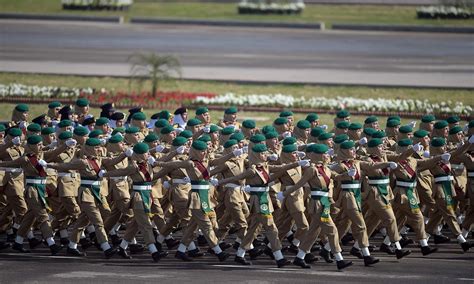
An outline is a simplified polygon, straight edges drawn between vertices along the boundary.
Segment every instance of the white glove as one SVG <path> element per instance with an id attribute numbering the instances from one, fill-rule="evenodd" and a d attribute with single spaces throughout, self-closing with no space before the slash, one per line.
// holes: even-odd
<path id="1" fill-rule="evenodd" d="M 21 121 L 19 124 L 19 128 L 21 129 L 25 129 L 27 126 L 26 127 L 26 122 L 25 121 Z"/>
<path id="2" fill-rule="evenodd" d="M 430 158 L 430 152 L 426 150 L 423 152 L 423 157 L 428 158 Z"/>
<path id="3" fill-rule="evenodd" d="M 449 162 L 450 158 L 451 158 L 451 154 L 449 153 L 445 153 L 441 155 L 441 158 L 443 162 Z"/>
<path id="4" fill-rule="evenodd" d="M 249 192 L 250 192 L 251 187 L 249 185 L 245 185 L 243 188 L 244 191 L 248 193 Z"/>
<path id="5" fill-rule="evenodd" d="M 328 129 L 328 126 L 326 125 L 320 125 L 319 127 L 324 130 Z"/>
<path id="6" fill-rule="evenodd" d="M 357 171 L 355 168 L 351 168 L 348 170 L 348 174 L 350 177 L 354 177 L 356 175 Z"/>
<path id="7" fill-rule="evenodd" d="M 389 168 L 392 169 L 392 170 L 397 168 L 398 167 L 397 163 L 393 162 L 389 162 Z"/>
<path id="8" fill-rule="evenodd" d="M 412 121 L 408 124 L 413 128 L 417 127 L 416 126 L 417 121 L 416 123 L 416 121 Z"/>
<path id="9" fill-rule="evenodd" d="M 147 161 L 149 165 L 154 166 L 154 165 L 156 161 L 157 160 L 153 157 L 151 156 L 149 157 L 148 157 Z"/>
<path id="10" fill-rule="evenodd" d="M 184 146 L 179 146 L 176 150 L 178 154 L 182 154 L 185 153 L 186 149 L 186 147 Z"/>
<path id="11" fill-rule="evenodd" d="M 364 137 L 359 140 L 359 145 L 363 145 L 367 144 L 368 141 L 366 137 Z"/>
<path id="12" fill-rule="evenodd" d="M 98 174 L 99 177 L 102 178 L 106 172 L 106 170 L 100 170 Z"/>
<path id="13" fill-rule="evenodd" d="M 47 163 L 47 162 L 42 159 L 41 158 L 38 162 L 42 167 L 46 168 L 48 164 Z"/>
<path id="14" fill-rule="evenodd" d="M 463 132 L 468 132 L 469 128 L 469 124 L 465 124 L 465 126 L 463 128 Z"/>
<path id="15" fill-rule="evenodd" d="M 297 151 L 297 154 L 299 158 L 304 158 L 306 155 L 306 153 L 301 151 Z"/>
<path id="16" fill-rule="evenodd" d="M 52 149 L 56 147 L 58 143 L 57 140 L 55 140 L 51 142 L 48 146 L 48 148 Z"/>
<path id="17" fill-rule="evenodd" d="M 418 152 L 423 151 L 424 147 L 419 143 L 418 143 L 414 145 L 413 148 L 415 152 Z"/>
<path id="18" fill-rule="evenodd" d="M 168 189 L 170 188 L 170 183 L 168 181 L 164 181 L 163 184 L 163 188 Z"/>
<path id="19" fill-rule="evenodd" d="M 278 159 L 278 155 L 276 154 L 272 154 L 268 156 L 268 160 L 273 161 L 277 161 Z"/>
<path id="20" fill-rule="evenodd" d="M 133 154 L 134 153 L 132 148 L 128 148 L 125 152 L 125 154 L 127 157 L 131 157 Z"/>
<path id="21" fill-rule="evenodd" d="M 236 149 L 234 150 L 233 151 L 233 155 L 236 157 L 238 157 L 242 155 L 243 154 L 243 150 L 241 149 Z"/>
<path id="22" fill-rule="evenodd" d="M 77 141 L 74 139 L 67 139 L 65 143 L 67 147 L 71 148 L 76 146 L 77 145 Z"/>
<path id="23" fill-rule="evenodd" d="M 186 183 L 190 183 L 191 181 L 191 179 L 190 178 L 186 176 L 186 177 L 183 178 L 183 179 Z"/>
<path id="24" fill-rule="evenodd" d="M 282 133 L 282 137 L 284 138 L 291 137 L 291 132 L 287 131 L 287 132 Z"/>
<path id="25" fill-rule="evenodd" d="M 331 156 L 332 158 L 334 155 L 334 149 L 330 148 L 327 152 L 327 154 Z"/>
<path id="26" fill-rule="evenodd" d="M 277 198 L 281 203 L 283 201 L 285 197 L 283 193 L 284 192 L 278 192 L 277 194 Z"/>
<path id="27" fill-rule="evenodd" d="M 160 153 L 166 148 L 162 145 L 158 145 L 155 147 L 155 151 L 158 153 Z"/>
<path id="28" fill-rule="evenodd" d="M 17 136 L 13 138 L 12 141 L 13 144 L 18 146 L 19 145 L 21 144 L 21 140 L 20 136 Z"/>
<path id="29" fill-rule="evenodd" d="M 472 144 L 474 143 L 474 135 L 471 135 L 468 140 L 469 143 Z"/>
<path id="30" fill-rule="evenodd" d="M 248 153 L 248 146 L 244 146 L 242 147 L 243 153 Z"/>
<path id="31" fill-rule="evenodd" d="M 102 138 L 100 139 L 99 139 L 102 146 L 105 146 L 107 142 L 107 140 L 103 138 Z"/>
<path id="32" fill-rule="evenodd" d="M 219 185 L 219 181 L 215 178 L 212 178 L 208 181 L 215 187 L 217 187 Z"/>
<path id="33" fill-rule="evenodd" d="M 210 133 L 210 127 L 209 126 L 205 126 L 203 129 L 203 132 L 206 133 Z"/>
<path id="34" fill-rule="evenodd" d="M 298 165 L 302 167 L 309 167 L 310 165 L 310 160 L 300 160 L 302 161 L 298 161 Z"/>

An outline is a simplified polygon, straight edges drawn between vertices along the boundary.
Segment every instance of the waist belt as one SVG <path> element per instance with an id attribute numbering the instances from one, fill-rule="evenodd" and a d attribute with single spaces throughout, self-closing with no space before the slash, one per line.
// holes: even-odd
<path id="1" fill-rule="evenodd" d="M 209 182 L 205 180 L 198 180 L 196 181 L 191 181 L 191 189 L 193 192 L 197 192 L 201 190 L 203 190 L 208 191 L 210 187 Z"/>
<path id="2" fill-rule="evenodd" d="M 454 177 L 450 175 L 446 175 L 448 176 L 439 176 L 434 178 L 436 184 L 437 183 L 441 183 L 446 181 L 450 181 L 454 180 Z"/>
<path id="3" fill-rule="evenodd" d="M 232 183 L 227 183 L 229 184 L 225 184 L 224 187 L 234 189 L 240 189 L 241 187 L 241 185 L 234 184 Z"/>
<path id="4" fill-rule="evenodd" d="M 84 186 L 99 186 L 101 185 L 101 181 L 99 180 L 83 180 L 85 179 L 81 180 L 81 185 Z"/>
<path id="5" fill-rule="evenodd" d="M 412 188 L 416 187 L 417 183 L 416 181 L 412 181 L 410 182 L 398 180 L 396 182 L 396 186 L 407 188 Z"/>
<path id="6" fill-rule="evenodd" d="M 45 185 L 46 183 L 46 178 L 42 177 L 28 177 L 25 179 L 26 183 L 26 184 L 33 185 Z"/>
<path id="7" fill-rule="evenodd" d="M 152 189 L 152 185 L 150 184 L 145 184 L 147 185 L 142 184 L 138 185 L 134 184 L 132 187 L 133 190 L 136 191 L 148 191 Z"/>
<path id="8" fill-rule="evenodd" d="M 127 176 L 121 176 L 117 177 L 110 177 L 110 180 L 117 181 L 127 180 Z"/>
<path id="9" fill-rule="evenodd" d="M 371 185 L 386 185 L 390 183 L 390 182 L 389 178 L 374 179 L 370 178 L 369 177 L 368 184 Z"/>
<path id="10" fill-rule="evenodd" d="M 16 173 L 24 171 L 20 168 L 0 168 L 2 170 L 6 172 L 11 172 Z"/>
<path id="11" fill-rule="evenodd" d="M 253 193 L 262 192 L 267 192 L 269 191 L 269 187 L 256 187 L 250 186 L 250 188 L 249 192 Z"/>
<path id="12" fill-rule="evenodd" d="M 464 169 L 464 165 L 462 164 L 451 164 L 452 169 L 458 170 L 462 170 Z"/>
<path id="13" fill-rule="evenodd" d="M 343 190 L 358 189 L 361 187 L 360 183 L 351 183 L 349 184 L 341 184 L 341 187 Z"/>
<path id="14" fill-rule="evenodd" d="M 311 196 L 314 197 L 327 197 L 329 196 L 329 192 L 324 191 L 314 190 L 315 191 L 311 191 Z"/>
<path id="15" fill-rule="evenodd" d="M 467 175 L 469 177 L 474 178 L 474 171 L 470 171 L 472 172 L 468 172 Z"/>
<path id="16" fill-rule="evenodd" d="M 67 173 L 63 172 L 59 172 L 57 173 L 58 177 L 69 177 L 73 178 L 77 175 L 74 173 Z"/>
<path id="17" fill-rule="evenodd" d="M 175 184 L 187 184 L 190 182 L 184 179 L 172 179 L 172 183 Z"/>

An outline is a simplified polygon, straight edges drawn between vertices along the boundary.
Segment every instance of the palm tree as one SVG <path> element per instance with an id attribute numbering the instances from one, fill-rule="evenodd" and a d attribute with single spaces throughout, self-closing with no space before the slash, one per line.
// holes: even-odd
<path id="1" fill-rule="evenodd" d="M 155 96 L 158 89 L 158 85 L 159 81 L 177 77 L 181 77 L 181 66 L 178 58 L 171 55 L 163 55 L 163 56 L 153 53 L 138 53 L 140 54 L 135 54 L 129 57 L 128 61 L 132 64 L 130 72 L 131 73 L 130 84 L 132 79 L 137 79 L 141 83 L 150 78 L 152 85 L 151 91 L 153 96 Z"/>

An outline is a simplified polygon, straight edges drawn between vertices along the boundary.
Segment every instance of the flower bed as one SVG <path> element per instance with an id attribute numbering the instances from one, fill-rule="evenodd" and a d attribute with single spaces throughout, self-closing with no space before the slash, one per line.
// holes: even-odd
<path id="1" fill-rule="evenodd" d="M 302 2 L 281 4 L 279 3 L 274 3 L 268 4 L 261 1 L 252 1 L 242 0 L 238 5 L 238 14 L 281 14 L 279 15 L 287 14 L 299 14 L 305 9 L 305 4 Z"/>
<path id="2" fill-rule="evenodd" d="M 454 7 L 455 6 L 424 6 L 426 7 L 421 7 L 416 10 L 418 19 L 468 19 L 474 16 L 472 12 L 466 9 Z"/>
<path id="3" fill-rule="evenodd" d="M 132 4 L 134 0 L 61 0 L 61 3 L 64 10 L 128 10 Z"/>

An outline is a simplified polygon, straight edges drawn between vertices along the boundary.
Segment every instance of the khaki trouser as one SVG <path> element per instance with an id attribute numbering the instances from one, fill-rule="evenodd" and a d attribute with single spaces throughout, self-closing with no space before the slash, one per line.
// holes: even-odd
<path id="1" fill-rule="evenodd" d="M 191 218 L 191 213 L 188 207 L 175 207 L 177 206 L 173 207 L 173 213 L 170 218 L 166 223 L 164 227 L 163 226 L 163 231 L 160 231 L 161 234 L 165 236 L 169 235 L 173 230 L 175 226 L 176 226 L 181 223 L 183 227 L 187 226 L 188 223 Z"/>
<path id="2" fill-rule="evenodd" d="M 166 223 L 163 208 L 162 210 L 160 199 L 156 198 L 153 198 L 152 200 L 151 211 L 152 215 L 153 213 L 153 221 L 155 224 L 159 232 L 161 232 L 165 227 Z"/>
<path id="3" fill-rule="evenodd" d="M 216 217 L 211 217 L 203 212 L 201 209 L 191 209 L 191 219 L 188 225 L 184 231 L 183 236 L 181 242 L 182 243 L 187 246 L 193 241 L 194 237 L 194 233 L 197 228 L 199 228 L 208 242 L 210 249 L 218 245 L 218 240 L 215 234 L 214 229 L 212 218 Z"/>
<path id="4" fill-rule="evenodd" d="M 379 225 L 386 228 L 389 238 L 391 242 L 395 242 L 400 240 L 400 237 L 395 216 L 391 204 L 386 205 L 380 198 L 376 198 L 374 192 L 371 192 L 369 195 L 366 203 L 368 204 L 368 211 L 367 218 L 365 219 L 367 226 L 367 235 L 370 236 L 375 230 Z"/>
<path id="5" fill-rule="evenodd" d="M 300 240 L 307 232 L 309 228 L 309 224 L 303 211 L 290 212 L 284 208 L 281 211 L 279 216 L 276 222 L 278 225 L 279 239 L 282 240 L 291 229 L 294 223 L 297 229 L 295 235 L 294 233 L 294 238 Z"/>
<path id="6" fill-rule="evenodd" d="M 343 222 L 337 226 L 339 236 L 343 236 L 347 231 L 347 224 L 350 223 L 350 227 L 354 238 L 358 243 L 360 247 L 368 247 L 369 243 L 367 234 L 367 230 L 363 215 L 357 208 L 353 208 L 348 204 L 355 204 L 356 200 L 347 200 L 350 198 L 355 199 L 354 194 L 347 192 L 341 192 L 344 194 L 341 206 L 342 212 L 347 219 L 345 221 L 343 217 Z"/>
<path id="7" fill-rule="evenodd" d="M 6 231 L 11 224 L 13 220 L 13 213 L 11 209 L 11 207 L 7 202 L 7 196 L 2 193 L 0 193 L 0 231 Z"/>
<path id="8" fill-rule="evenodd" d="M 27 213 L 28 209 L 27 204 L 23 195 L 7 195 L 6 198 L 7 206 L 4 211 L 0 217 L 0 227 L 3 227 L 5 225 L 11 224 L 11 217 L 13 213 L 15 223 L 19 224 L 22 222 L 23 216 Z"/>
<path id="9" fill-rule="evenodd" d="M 46 207 L 42 203 L 36 188 L 29 186 L 27 186 L 25 193 L 26 201 L 28 206 L 28 210 L 24 216 L 21 223 L 17 233 L 20 237 L 26 238 L 28 233 L 36 222 L 41 230 L 42 234 L 45 239 L 53 236 L 48 214 Z"/>
<path id="10" fill-rule="evenodd" d="M 400 230 L 406 222 L 410 226 L 411 226 L 414 231 L 416 235 L 417 240 L 426 239 L 427 237 L 425 230 L 424 219 L 423 215 L 422 215 L 421 211 L 412 211 L 410 207 L 409 203 L 407 199 L 402 204 L 400 200 L 400 194 L 395 199 L 393 206 L 398 226 L 398 230 Z"/>
<path id="11" fill-rule="evenodd" d="M 449 209 L 446 204 L 445 198 L 435 198 L 436 206 L 436 210 L 439 214 L 431 218 L 426 226 L 426 231 L 429 233 L 433 233 L 438 225 L 439 225 L 442 218 L 446 222 L 454 235 L 457 236 L 461 234 L 461 231 L 458 223 L 457 222 L 456 216 L 453 209 Z"/>
<path id="12" fill-rule="evenodd" d="M 110 214 L 108 218 L 106 219 L 104 224 L 105 230 L 108 233 L 121 219 L 126 221 L 124 222 L 126 222 L 131 218 L 133 217 L 133 211 L 130 207 L 130 199 L 128 198 L 124 198 L 122 199 L 114 200 L 112 204 L 112 209 Z"/>
<path id="13" fill-rule="evenodd" d="M 225 206 L 226 209 L 223 215 L 219 218 L 218 223 L 217 238 L 220 240 L 224 240 L 230 228 L 231 222 L 234 227 L 236 236 L 242 240 L 246 234 L 248 226 L 247 219 L 248 215 L 245 215 L 248 211 L 247 204 L 242 202 L 243 203 L 226 202 Z M 244 210 L 245 207 L 247 210 Z"/>
<path id="14" fill-rule="evenodd" d="M 278 230 L 275 224 L 274 220 L 272 216 L 266 216 L 262 214 L 258 213 L 252 213 L 249 217 L 248 229 L 246 235 L 242 240 L 241 247 L 246 250 L 251 250 L 251 245 L 260 230 L 263 229 L 268 240 L 269 240 L 272 250 L 275 251 L 281 250 L 282 246 L 280 241 L 278 238 Z"/>

